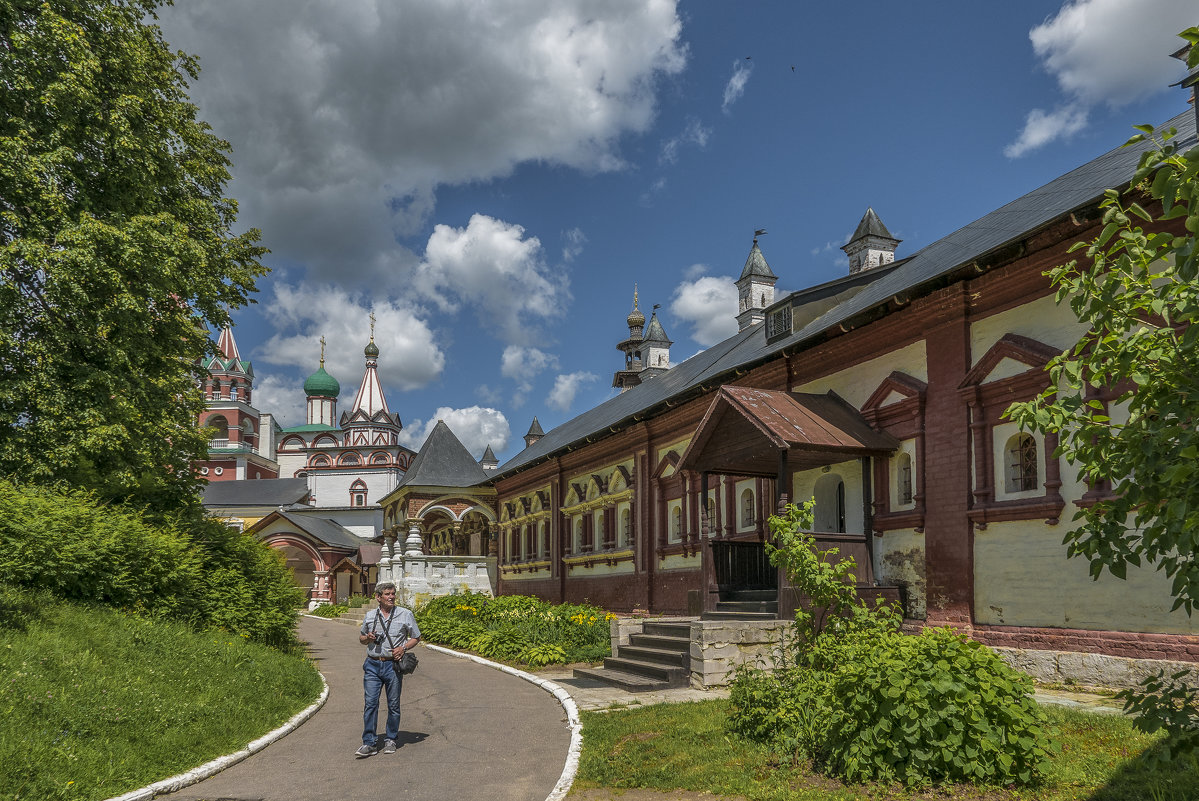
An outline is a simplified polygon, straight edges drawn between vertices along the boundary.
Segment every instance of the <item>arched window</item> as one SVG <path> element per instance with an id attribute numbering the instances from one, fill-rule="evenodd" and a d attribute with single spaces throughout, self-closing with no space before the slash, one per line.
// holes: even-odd
<path id="1" fill-rule="evenodd" d="M 322 454 L 320 454 L 313 457 L 310 462 L 310 467 L 328 467 L 330 463 L 328 457 Z"/>
<path id="2" fill-rule="evenodd" d="M 214 415 L 207 420 L 206 425 L 214 430 L 212 437 L 215 440 L 227 440 L 229 435 L 229 424 L 226 418 L 221 415 Z"/>
<path id="3" fill-rule="evenodd" d="M 608 533 L 606 527 L 606 515 L 602 509 L 593 513 L 593 550 L 599 550 L 608 545 Z"/>
<path id="4" fill-rule="evenodd" d="M 672 539 L 677 540 L 681 539 L 682 529 L 682 517 L 681 506 L 676 505 L 672 508 L 671 515 L 670 535 Z"/>
<path id="5" fill-rule="evenodd" d="M 900 506 L 910 504 L 913 500 L 912 461 L 910 454 L 902 452 L 897 456 L 896 469 L 897 502 Z"/>
<path id="6" fill-rule="evenodd" d="M 384 453 L 377 453 L 372 456 L 370 460 L 372 464 L 384 464 L 388 463 L 389 459 L 388 454 Z"/>
<path id="7" fill-rule="evenodd" d="M 215 400 L 220 399 L 221 395 L 221 384 L 219 380 L 213 379 L 211 386 L 211 397 Z"/>
<path id="8" fill-rule="evenodd" d="M 819 476 L 814 488 L 815 505 L 813 526 L 818 532 L 846 532 L 846 508 L 844 483 L 841 477 L 833 472 Z"/>
<path id="9" fill-rule="evenodd" d="M 549 552 L 548 543 L 548 539 L 546 531 L 546 524 L 542 522 L 538 524 L 537 534 L 538 542 L 537 548 L 539 557 L 544 558 L 548 557 Z"/>
<path id="10" fill-rule="evenodd" d="M 347 466 L 355 466 L 360 465 L 361 461 L 358 455 L 352 452 L 349 452 L 342 455 L 339 464 Z"/>
<path id="11" fill-rule="evenodd" d="M 1039 481 L 1037 448 L 1035 439 L 1030 434 L 1020 433 L 1010 438 L 1005 447 L 1006 491 L 1010 493 L 1030 491 L 1037 489 Z"/>
<path id="12" fill-rule="evenodd" d="M 236 383 L 234 381 L 230 386 L 230 400 L 235 401 L 238 399 L 239 389 Z"/>
<path id="13" fill-rule="evenodd" d="M 716 503 L 714 498 L 709 498 L 707 504 L 707 515 L 709 532 L 715 532 L 717 524 L 716 513 Z"/>
<path id="14" fill-rule="evenodd" d="M 740 524 L 742 528 L 752 527 L 755 522 L 755 504 L 754 493 L 752 489 L 745 489 L 741 496 L 741 520 Z"/>
<path id="15" fill-rule="evenodd" d="M 573 553 L 581 553 L 583 541 L 583 524 L 582 515 L 574 517 L 573 526 L 573 534 L 571 546 Z"/>
<path id="16" fill-rule="evenodd" d="M 367 505 L 367 486 L 361 479 L 354 481 L 350 488 L 351 506 L 361 507 Z"/>
<path id="17" fill-rule="evenodd" d="M 620 547 L 628 547 L 631 543 L 631 514 L 628 508 L 622 510 L 620 517 Z"/>

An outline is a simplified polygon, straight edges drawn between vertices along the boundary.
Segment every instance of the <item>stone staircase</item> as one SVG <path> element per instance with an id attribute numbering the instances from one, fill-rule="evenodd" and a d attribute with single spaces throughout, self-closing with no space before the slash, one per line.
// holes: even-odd
<path id="1" fill-rule="evenodd" d="M 741 590 L 724 593 L 726 597 L 716 602 L 716 610 L 703 613 L 701 620 L 777 620 L 779 609 L 777 589 L 757 589 L 755 590 Z"/>
<path id="2" fill-rule="evenodd" d="M 373 609 L 377 607 L 377 602 L 372 600 L 370 603 L 361 607 L 348 610 L 339 617 L 332 619 L 338 622 L 360 628 L 363 621 L 368 610 Z"/>
<path id="3" fill-rule="evenodd" d="M 594 679 L 630 692 L 640 692 L 688 686 L 690 682 L 690 622 L 646 621 L 643 633 L 630 635 L 630 644 L 618 646 L 616 655 L 605 659 L 602 668 L 575 668 L 574 677 Z"/>

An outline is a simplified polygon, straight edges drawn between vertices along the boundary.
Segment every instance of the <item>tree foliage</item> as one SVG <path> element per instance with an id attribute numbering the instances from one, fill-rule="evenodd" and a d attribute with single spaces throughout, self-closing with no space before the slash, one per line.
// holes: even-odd
<path id="1" fill-rule="evenodd" d="M 11 0 L 0 5 L 0 373 L 0 474 L 37 482 L 63 481 L 95 490 L 101 496 L 165 509 L 187 502 L 197 483 L 188 464 L 207 450 L 195 421 L 204 404 L 197 384 L 200 357 L 212 349 L 206 332 L 227 323 L 227 310 L 245 303 L 263 269 L 257 231 L 234 234 L 236 203 L 223 194 L 229 175 L 228 145 L 199 120 L 186 89 L 198 72 L 194 58 L 172 51 L 151 19 L 162 0 Z"/>
<path id="2" fill-rule="evenodd" d="M 1083 251 L 1085 257 L 1050 271 L 1059 303 L 1065 301 L 1088 330 L 1073 347 L 1049 363 L 1050 387 L 1033 401 L 1013 405 L 1007 413 L 1023 427 L 1060 435 L 1058 451 L 1091 487 L 1109 491 L 1074 515 L 1077 525 L 1065 535 L 1069 555 L 1087 557 L 1094 579 L 1105 570 L 1123 580 L 1129 565 L 1155 567 L 1172 580 L 1173 608 L 1192 613 L 1199 598 L 1199 435 L 1199 252 L 1199 146 L 1181 147 L 1174 130 L 1144 125 L 1126 145 L 1148 144 L 1128 191 L 1109 190 L 1102 201 L 1104 227 L 1093 241 L 1076 243 L 1070 252 Z M 1199 743 L 1199 712 L 1183 687 L 1162 676 L 1143 685 L 1148 694 L 1126 693 L 1127 707 L 1145 714 L 1140 725 L 1150 731 L 1160 727 L 1187 737 L 1191 747 Z M 1192 44 L 1187 66 L 1199 65 L 1199 27 L 1180 34 Z M 1106 405 L 1094 396 L 1097 387 L 1116 393 Z"/>

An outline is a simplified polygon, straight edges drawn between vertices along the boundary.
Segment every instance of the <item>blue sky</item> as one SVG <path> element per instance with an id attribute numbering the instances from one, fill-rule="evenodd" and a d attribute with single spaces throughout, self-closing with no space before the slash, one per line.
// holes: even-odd
<path id="1" fill-rule="evenodd" d="M 575 0 L 315 2 L 208 0 L 164 9 L 160 21 L 169 42 L 200 58 L 201 74 L 192 91 L 202 116 L 231 146 L 241 225 L 260 227 L 272 273 L 261 281 L 256 304 L 234 313 L 238 346 L 256 367 L 256 405 L 291 425 L 304 422 L 301 382 L 317 365 L 321 335 L 329 341 L 326 368 L 342 383 L 344 408 L 357 388 L 373 310 L 383 386 L 413 449 L 442 417 L 477 456 L 489 442 L 502 461 L 517 453 L 534 414 L 547 430 L 608 398 L 635 283 L 644 312 L 658 304 L 676 364 L 735 331 L 735 289 L 756 228 L 769 230 L 759 243 L 783 290 L 800 289 L 847 273 L 841 247 L 869 206 L 900 240 L 901 258 L 1127 139 L 1134 124 L 1162 122 L 1186 109 L 1184 91 L 1167 86 L 1185 72 L 1169 54 L 1182 43 L 1173 35 L 1199 18 L 1188 0 L 973 3 L 674 2 L 670 0 Z"/>

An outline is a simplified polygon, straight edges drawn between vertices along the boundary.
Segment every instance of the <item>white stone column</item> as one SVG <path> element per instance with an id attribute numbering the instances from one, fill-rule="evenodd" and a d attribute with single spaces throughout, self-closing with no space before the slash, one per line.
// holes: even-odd
<path id="1" fill-rule="evenodd" d="M 420 519 L 411 519 L 404 548 L 404 556 L 421 556 L 423 552 L 423 542 L 421 532 Z"/>
<path id="2" fill-rule="evenodd" d="M 377 583 L 382 583 L 388 581 L 395 581 L 392 574 L 393 550 L 394 536 L 389 532 L 385 532 L 378 564 L 378 572 Z"/>

